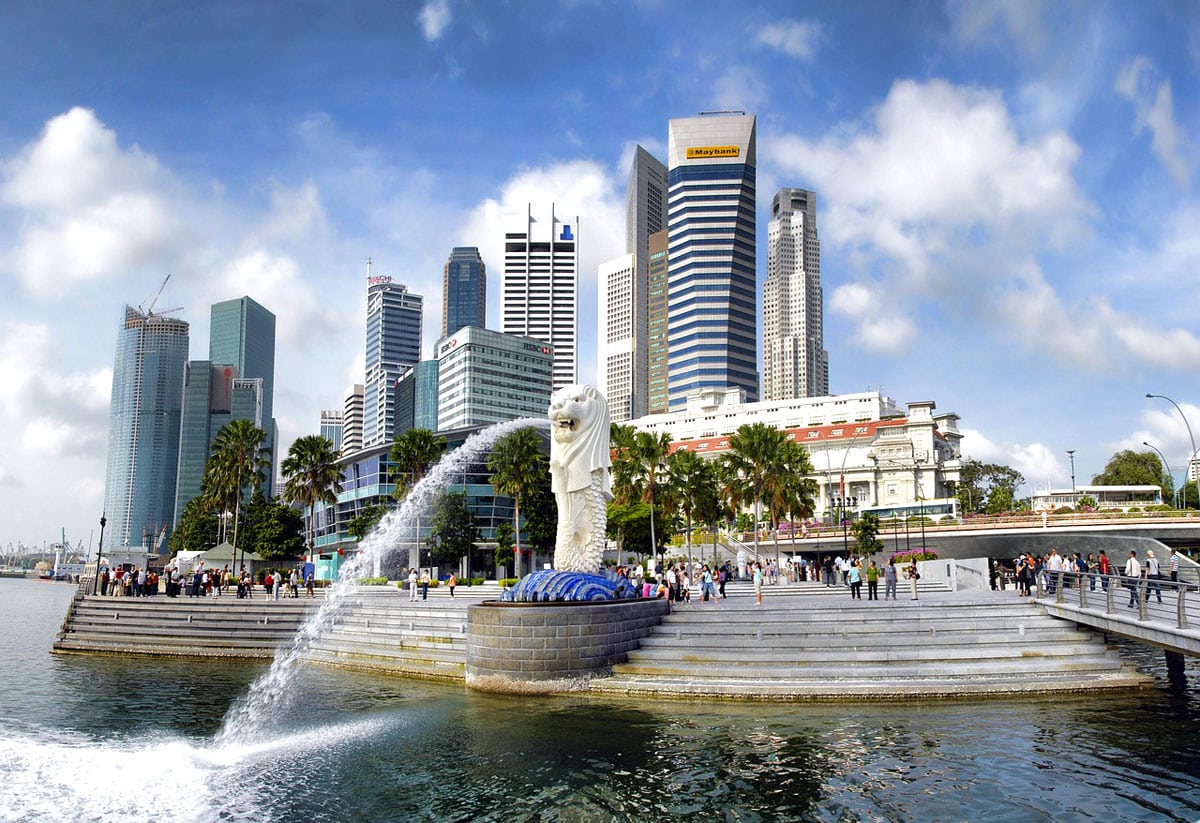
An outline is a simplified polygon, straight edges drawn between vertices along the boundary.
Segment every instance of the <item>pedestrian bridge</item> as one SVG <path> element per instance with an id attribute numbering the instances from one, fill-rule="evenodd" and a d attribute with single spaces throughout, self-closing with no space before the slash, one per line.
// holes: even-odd
<path id="1" fill-rule="evenodd" d="M 1033 597 L 1050 615 L 1069 620 L 1110 634 L 1153 645 L 1177 654 L 1200 657 L 1200 591 L 1195 583 L 1074 572 L 1056 571 L 1039 574 Z"/>

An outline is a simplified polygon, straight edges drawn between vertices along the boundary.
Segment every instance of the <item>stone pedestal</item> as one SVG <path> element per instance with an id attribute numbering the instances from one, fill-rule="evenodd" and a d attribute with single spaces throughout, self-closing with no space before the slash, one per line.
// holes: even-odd
<path id="1" fill-rule="evenodd" d="M 617 601 L 546 603 L 504 603 L 492 601 L 469 607 L 466 685 L 479 690 L 508 693 L 544 693 L 569 691 L 582 688 L 590 677 L 607 675 L 614 664 L 626 661 L 629 650 L 635 649 L 670 610 L 667 600 L 627 600 Z"/>

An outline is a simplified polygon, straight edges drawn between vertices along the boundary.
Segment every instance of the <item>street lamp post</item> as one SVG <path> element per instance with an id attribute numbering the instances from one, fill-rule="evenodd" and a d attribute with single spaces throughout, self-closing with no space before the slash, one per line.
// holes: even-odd
<path id="1" fill-rule="evenodd" d="M 1164 472 L 1171 477 L 1171 471 L 1164 454 L 1155 446 L 1143 440 L 1143 445 L 1153 449 L 1161 459 Z M 1173 489 L 1172 504 L 1178 507 L 1180 489 Z"/>
<path id="2" fill-rule="evenodd" d="M 1071 473 L 1072 508 L 1077 508 L 1074 461 L 1075 449 L 1069 449 L 1066 452 L 1070 459 Z"/>
<path id="3" fill-rule="evenodd" d="M 1171 398 L 1163 395 L 1147 393 L 1146 398 L 1156 398 L 1166 400 L 1174 406 L 1182 418 L 1188 433 L 1191 450 L 1189 459 L 1186 463 L 1184 469 L 1184 486 L 1187 482 L 1187 477 L 1191 469 L 1191 467 L 1197 453 L 1197 446 L 1188 421 L 1186 416 L 1179 405 Z M 1186 507 L 1186 497 L 1183 496 L 1181 488 L 1181 508 Z"/>
<path id="4" fill-rule="evenodd" d="M 104 532 L 106 524 L 106 517 L 103 512 L 100 521 L 100 533 L 97 551 L 96 571 L 94 578 L 93 594 L 97 594 L 100 571 Z"/>

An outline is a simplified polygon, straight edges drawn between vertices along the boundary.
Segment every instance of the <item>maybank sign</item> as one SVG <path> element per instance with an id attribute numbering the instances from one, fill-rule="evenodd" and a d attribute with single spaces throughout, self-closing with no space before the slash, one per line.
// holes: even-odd
<path id="1" fill-rule="evenodd" d="M 710 146 L 706 147 L 694 147 L 686 149 L 686 159 L 692 159 L 727 158 L 735 158 L 739 156 L 740 152 L 740 146 Z"/>

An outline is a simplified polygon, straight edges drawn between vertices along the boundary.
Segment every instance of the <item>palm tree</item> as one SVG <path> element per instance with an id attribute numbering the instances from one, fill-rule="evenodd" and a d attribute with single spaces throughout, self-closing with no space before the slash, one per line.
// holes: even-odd
<path id="1" fill-rule="evenodd" d="M 766 502 L 773 527 L 776 562 L 777 567 L 780 561 L 778 541 L 778 531 L 781 518 L 802 515 L 806 516 L 811 512 L 816 492 L 816 484 L 809 476 L 813 471 L 807 450 L 799 444 L 784 439 L 775 458 L 775 472 L 767 479 L 762 488 L 762 499 Z"/>
<path id="2" fill-rule="evenodd" d="M 692 544 L 691 540 L 693 521 L 702 517 L 705 512 L 710 512 L 716 507 L 711 504 L 717 495 L 717 485 L 713 466 L 694 452 L 684 449 L 673 452 L 668 461 L 669 483 L 685 521 L 686 529 L 685 535 L 688 559 L 690 570 L 692 563 Z"/>
<path id="3" fill-rule="evenodd" d="M 214 501 L 226 507 L 231 503 L 234 507 L 234 532 L 232 544 L 233 552 L 237 547 L 239 518 L 241 503 L 247 488 L 263 484 L 271 465 L 270 452 L 263 447 L 267 439 L 267 433 L 247 418 L 232 421 L 221 428 L 214 439 L 206 472 L 208 492 Z"/>
<path id="4" fill-rule="evenodd" d="M 423 478 L 442 455 L 446 447 L 446 439 L 427 429 L 420 428 L 408 430 L 395 438 L 389 454 L 392 481 L 396 484 L 393 495 L 396 499 L 401 499 Z"/>
<path id="5" fill-rule="evenodd" d="M 315 548 L 315 508 L 318 503 L 332 505 L 337 503 L 336 491 L 340 483 L 341 475 L 338 465 L 338 452 L 331 441 L 320 435 L 307 435 L 299 438 L 293 442 L 281 467 L 284 479 L 283 499 L 286 503 L 307 506 L 309 510 L 309 538 L 308 543 L 310 555 Z"/>
<path id="6" fill-rule="evenodd" d="M 671 440 L 670 435 L 664 432 L 657 435 L 639 431 L 634 434 L 631 447 L 627 451 L 629 465 L 622 467 L 621 472 L 628 471 L 633 489 L 638 492 L 641 501 L 650 504 L 651 551 L 657 556 L 658 547 L 655 529 L 655 504 L 660 492 L 660 480 L 666 475 L 666 460 L 670 451 Z"/>
<path id="7" fill-rule="evenodd" d="M 487 467 L 491 474 L 489 481 L 497 493 L 511 497 L 514 501 L 514 577 L 520 577 L 520 501 L 534 491 L 539 478 L 549 472 L 548 458 L 543 449 L 542 436 L 534 428 L 523 428 L 496 441 L 487 457 Z"/>
<path id="8" fill-rule="evenodd" d="M 758 560 L 758 527 L 762 502 L 767 498 L 768 488 L 782 472 L 780 457 L 785 449 L 786 437 L 782 432 L 762 423 L 742 424 L 729 439 L 729 450 L 722 456 L 730 473 L 727 480 L 739 504 L 754 503 L 754 555 Z"/>

